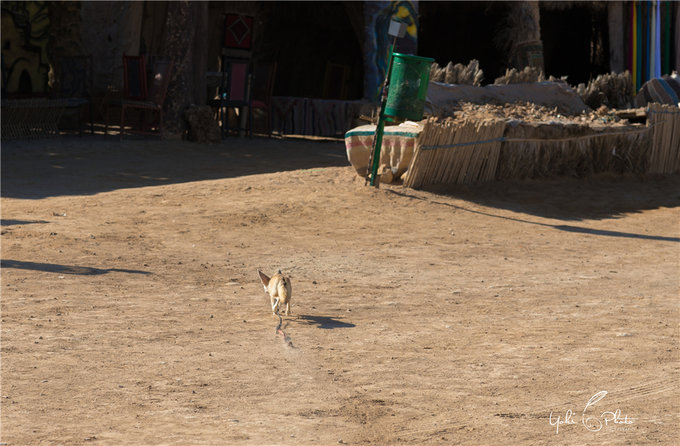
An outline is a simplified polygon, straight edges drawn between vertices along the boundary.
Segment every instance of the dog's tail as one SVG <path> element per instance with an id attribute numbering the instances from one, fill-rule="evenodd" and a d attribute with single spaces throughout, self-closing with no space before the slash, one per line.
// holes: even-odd
<path id="1" fill-rule="evenodd" d="M 281 301 L 285 303 L 289 302 L 291 291 L 291 286 L 289 281 L 286 277 L 282 277 L 278 284 L 277 289 L 278 296 L 281 296 Z"/>
<path id="2" fill-rule="evenodd" d="M 287 282 L 285 278 L 284 278 L 278 283 L 277 292 L 278 290 L 278 295 L 282 297 L 283 300 L 287 300 L 288 297 Z"/>

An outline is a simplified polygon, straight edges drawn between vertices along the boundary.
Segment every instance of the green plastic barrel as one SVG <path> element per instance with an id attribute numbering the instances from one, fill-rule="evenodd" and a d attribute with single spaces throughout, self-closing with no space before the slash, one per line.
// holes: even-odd
<path id="1" fill-rule="evenodd" d="M 398 53 L 394 53 L 388 96 L 384 113 L 389 116 L 398 117 L 416 121 L 422 119 L 429 81 L 430 68 L 434 59 Z"/>

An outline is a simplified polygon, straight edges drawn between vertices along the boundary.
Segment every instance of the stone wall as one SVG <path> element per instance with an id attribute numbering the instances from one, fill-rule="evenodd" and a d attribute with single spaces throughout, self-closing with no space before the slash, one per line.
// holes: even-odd
<path id="1" fill-rule="evenodd" d="M 130 2 L 115 1 L 107 2 L 91 2 L 87 1 L 81 3 L 81 34 L 84 54 L 89 54 L 93 55 L 94 81 L 94 91 L 103 91 L 109 87 L 122 88 L 123 79 L 122 54 L 139 55 L 141 31 L 144 3 L 140 1 Z"/>

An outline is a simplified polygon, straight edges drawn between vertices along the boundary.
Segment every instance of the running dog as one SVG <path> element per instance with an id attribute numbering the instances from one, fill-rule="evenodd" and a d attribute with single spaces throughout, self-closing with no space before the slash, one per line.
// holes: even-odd
<path id="1" fill-rule="evenodd" d="M 270 297 L 272 311 L 274 315 L 278 315 L 279 307 L 280 304 L 286 304 L 285 315 L 288 316 L 290 310 L 292 291 L 290 280 L 283 275 L 280 270 L 270 278 L 258 269 L 257 271 L 265 291 Z"/>

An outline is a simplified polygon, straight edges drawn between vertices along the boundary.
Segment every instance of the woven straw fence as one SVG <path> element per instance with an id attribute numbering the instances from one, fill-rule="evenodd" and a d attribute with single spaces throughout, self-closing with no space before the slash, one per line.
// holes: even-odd
<path id="1" fill-rule="evenodd" d="M 650 103 L 648 110 L 648 125 L 652 130 L 652 148 L 649 159 L 649 164 L 648 173 L 657 174 L 667 174 L 680 172 L 680 108 L 672 106 Z"/>
<path id="2" fill-rule="evenodd" d="M 651 142 L 651 131 L 647 126 L 639 129 L 611 130 L 576 136 L 546 139 L 505 137 L 502 146 L 496 180 L 510 180 L 532 178 L 543 178 L 560 176 L 583 177 L 594 174 L 607 172 L 624 173 L 643 173 L 647 170 L 648 158 Z"/>
<path id="3" fill-rule="evenodd" d="M 459 125 L 450 120 L 437 122 L 437 118 L 429 118 L 417 141 L 413 157 L 404 178 L 404 185 L 413 188 L 437 184 L 470 184 L 495 180 L 501 142 L 505 127 L 503 120 L 466 121 Z"/>
<path id="4" fill-rule="evenodd" d="M 448 119 L 429 118 L 418 138 L 413 157 L 403 180 L 406 187 L 417 188 L 434 185 L 459 184 L 471 184 L 501 180 L 510 180 L 564 176 L 582 177 L 603 172 L 643 174 L 668 174 L 680 172 L 680 108 L 650 103 L 648 111 L 649 118 L 646 126 L 638 128 L 630 127 L 604 127 L 599 129 L 591 128 L 583 135 L 583 129 L 575 129 L 581 134 L 570 134 L 569 127 L 551 127 L 552 138 L 532 138 L 532 129 L 509 129 L 503 120 L 467 120 L 461 123 Z"/>

